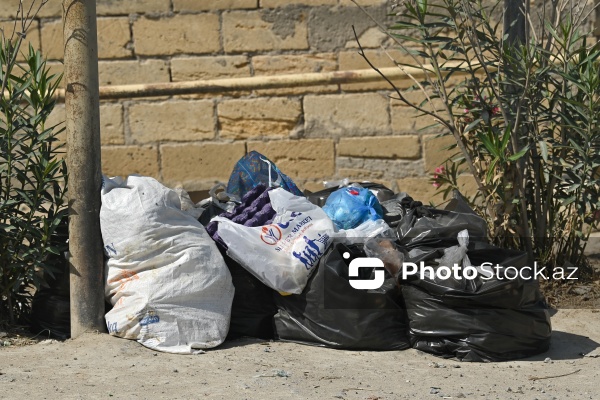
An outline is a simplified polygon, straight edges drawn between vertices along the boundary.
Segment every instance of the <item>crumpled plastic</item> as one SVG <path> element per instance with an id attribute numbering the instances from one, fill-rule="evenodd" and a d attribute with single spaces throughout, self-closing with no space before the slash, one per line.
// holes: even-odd
<path id="1" fill-rule="evenodd" d="M 284 189 L 297 196 L 303 196 L 303 194 L 296 185 L 290 178 L 280 171 L 278 167 L 265 156 L 255 151 L 251 151 L 239 160 L 236 164 L 232 172 L 228 182 L 226 192 L 241 197 L 253 188 L 260 184 L 266 185 L 270 187 L 279 187 Z"/>
<path id="2" fill-rule="evenodd" d="M 510 266 L 520 271 L 527 265 L 527 255 L 523 252 L 499 248 L 483 242 L 473 242 L 468 245 L 469 266 L 474 268 L 479 273 L 475 279 L 457 278 L 452 275 L 446 279 L 429 276 L 412 276 L 401 282 L 402 293 L 409 318 L 409 334 L 413 348 L 447 358 L 454 357 L 463 361 L 502 361 L 531 356 L 549 350 L 552 331 L 549 312 L 537 281 L 531 278 L 501 279 L 496 276 L 484 280 L 489 274 L 484 273 L 484 263 L 497 264 L 502 275 Z M 439 254 L 444 254 L 444 249 L 427 248 L 423 247 L 417 256 L 422 261 L 436 270 L 441 267 L 435 260 Z M 449 253 L 458 258 L 462 255 L 464 247 L 459 245 Z M 406 260 L 413 263 L 417 260 L 408 256 Z"/>
<path id="3" fill-rule="evenodd" d="M 105 252 L 108 257 L 105 275 L 105 297 L 114 307 L 104 315 L 110 335 L 136 340 L 144 346 L 157 350 L 173 353 L 186 354 L 194 353 L 199 349 L 213 348 L 224 341 L 228 332 L 234 289 L 230 273 L 214 242 L 197 220 L 182 210 L 179 196 L 172 190 L 150 177 L 131 175 L 125 179 L 104 177 L 101 195 L 100 225 Z"/>
<path id="4" fill-rule="evenodd" d="M 360 246 L 347 246 L 338 243 L 331 247 L 321 259 L 316 272 L 310 279 L 302 294 L 289 296 L 275 295 L 275 301 L 279 309 L 278 314 L 274 317 L 277 336 L 282 340 L 335 348 L 363 350 L 401 350 L 410 346 L 406 334 L 407 323 L 402 301 L 399 295 L 400 291 L 393 277 L 387 275 L 383 284 L 379 289 L 369 290 L 358 290 L 352 287 L 349 281 L 348 271 L 351 260 L 365 255 Z M 359 280 L 369 278 L 372 272 L 367 268 L 361 268 Z"/>
<path id="5" fill-rule="evenodd" d="M 474 212 L 460 193 L 456 192 L 453 199 L 448 203 L 444 209 L 439 209 L 422 206 L 410 209 L 397 227 L 397 232 L 399 239 L 399 244 L 411 248 L 426 246 L 444 248 L 454 244 L 459 232 L 466 229 L 471 240 L 476 241 L 487 242 L 487 225 L 484 219 Z"/>
<path id="6" fill-rule="evenodd" d="M 385 221 L 381 219 L 375 220 L 367 220 L 355 228 L 351 229 L 341 229 L 335 232 L 332 236 L 337 243 L 352 244 L 361 244 L 370 239 L 388 232 L 390 228 Z"/>
<path id="7" fill-rule="evenodd" d="M 444 255 L 439 259 L 438 264 L 442 266 L 453 267 L 455 264 L 461 267 L 464 266 L 470 266 L 470 261 L 468 255 L 467 255 L 469 240 L 468 230 L 466 229 L 459 232 L 457 236 L 458 245 L 450 247 L 444 249 Z"/>
<path id="8" fill-rule="evenodd" d="M 227 249 L 227 254 L 250 272 L 263 283 L 276 291 L 299 294 L 318 264 L 318 260 L 329 246 L 333 232 L 333 223 L 321 208 L 309 202 L 305 197 L 295 196 L 282 188 L 276 188 L 267 192 L 275 216 L 270 224 L 261 225 L 236 223 L 236 218 L 229 220 L 223 215 L 212 219 L 211 223 L 218 223 L 217 234 Z"/>
<path id="9" fill-rule="evenodd" d="M 367 220 L 373 220 L 382 219 L 383 215 L 383 211 L 379 202 L 373 193 L 368 189 L 356 186 L 349 186 L 337 190 L 328 197 L 323 209 L 335 224 L 338 229 L 351 229 L 355 228 Z"/>

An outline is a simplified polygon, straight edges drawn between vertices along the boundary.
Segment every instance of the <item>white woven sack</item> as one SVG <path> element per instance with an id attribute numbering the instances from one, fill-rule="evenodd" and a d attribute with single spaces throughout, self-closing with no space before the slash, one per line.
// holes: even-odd
<path id="1" fill-rule="evenodd" d="M 105 251 L 109 258 L 107 263 L 105 293 L 113 308 L 105 316 L 109 334 L 135 340 L 150 348 L 171 353 L 193 353 L 195 349 L 211 348 L 223 343 L 228 332 L 234 290 L 230 274 L 220 253 L 202 225 L 191 216 L 182 211 L 178 195 L 152 178 L 132 175 L 124 180 L 119 177 L 111 179 L 105 177 L 102 191 L 101 228 Z"/>

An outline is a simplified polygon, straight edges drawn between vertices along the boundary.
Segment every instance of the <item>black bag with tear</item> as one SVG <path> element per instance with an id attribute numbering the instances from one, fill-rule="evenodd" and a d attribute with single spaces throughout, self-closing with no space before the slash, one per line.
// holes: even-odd
<path id="1" fill-rule="evenodd" d="M 403 308 L 399 290 L 394 278 L 387 274 L 384 283 L 379 290 L 358 290 L 349 285 L 348 266 L 353 258 L 365 256 L 361 246 L 347 246 L 335 243 L 320 260 L 317 270 L 309 280 L 302 294 L 285 296 L 274 294 L 279 311 L 275 318 L 276 335 L 282 340 L 342 349 L 371 350 L 398 350 L 408 348 L 406 313 Z M 361 275 L 358 279 L 368 279 L 373 272 L 372 268 L 359 268 Z M 347 251 L 351 256 L 348 260 L 342 256 Z"/>
<path id="2" fill-rule="evenodd" d="M 438 279 L 428 274 L 423 280 L 417 274 L 414 279 L 402 282 L 402 292 L 409 319 L 409 336 L 413 348 L 447 358 L 455 357 L 463 361 L 502 361 L 526 357 L 547 351 L 550 345 L 551 333 L 550 318 L 544 298 L 540 291 L 537 280 L 515 277 L 514 272 L 519 271 L 524 276 L 529 277 L 528 270 L 521 270 L 526 266 L 527 256 L 523 252 L 503 249 L 481 242 L 470 242 L 467 253 L 471 265 L 480 272 L 475 279 Z M 405 252 L 406 262 L 421 262 L 439 269 L 434 260 L 444 255 L 443 249 L 422 247 L 413 252 L 412 258 Z M 496 272 L 495 267 L 499 265 L 499 275 L 482 274 L 482 263 L 492 263 L 484 270 Z"/>

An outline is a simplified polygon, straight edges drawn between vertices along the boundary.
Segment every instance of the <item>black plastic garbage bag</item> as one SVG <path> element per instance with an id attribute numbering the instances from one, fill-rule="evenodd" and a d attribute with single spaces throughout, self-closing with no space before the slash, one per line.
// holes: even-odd
<path id="1" fill-rule="evenodd" d="M 401 245 L 412 248 L 421 246 L 442 247 L 456 241 L 457 234 L 461 231 L 467 229 L 471 241 L 487 241 L 487 226 L 485 220 L 474 212 L 460 193 L 456 192 L 454 198 L 450 200 L 444 209 L 437 209 L 423 206 L 410 209 L 397 227 L 397 234 Z"/>
<path id="2" fill-rule="evenodd" d="M 273 217 L 275 213 L 269 202 L 268 191 L 265 185 L 259 184 L 245 194 L 240 204 L 230 212 L 226 212 L 210 202 L 200 217 L 200 222 L 207 228 L 207 232 L 216 240 L 219 249 L 232 276 L 232 282 L 235 289 L 232 305 L 230 325 L 227 339 L 233 339 L 246 336 L 267 339 L 274 339 L 273 317 L 277 311 L 273 296 L 274 291 L 261 282 L 237 262 L 226 254 L 226 250 L 217 233 L 217 222 L 209 222 L 213 216 L 221 215 L 244 225 L 257 226 L 268 223 Z"/>
<path id="3" fill-rule="evenodd" d="M 235 291 L 232 304 L 231 318 L 229 331 L 227 339 L 233 339 L 246 336 L 264 339 L 274 339 L 274 334 L 273 317 L 277 311 L 273 295 L 275 292 L 270 288 L 265 285 L 223 251 L 222 254 L 231 274 Z"/>
<path id="4" fill-rule="evenodd" d="M 453 279 L 436 279 L 429 275 L 402 282 L 402 292 L 409 319 L 411 344 L 414 348 L 446 358 L 455 357 L 463 361 L 496 361 L 509 360 L 531 356 L 548 350 L 551 338 L 551 326 L 549 313 L 543 296 L 540 291 L 537 280 L 527 277 L 532 276 L 526 268 L 527 256 L 522 252 L 503 249 L 481 242 L 470 242 L 467 254 L 473 266 L 480 272 L 475 279 Z M 418 259 L 405 256 L 405 261 L 417 263 L 421 261 L 436 268 L 434 259 L 442 254 L 438 250 L 422 248 Z M 481 268 L 484 263 L 492 263 L 485 267 Z M 494 272 L 494 277 L 490 274 L 484 271 Z"/>
<path id="5" fill-rule="evenodd" d="M 48 258 L 47 262 L 51 265 L 55 266 L 52 273 L 45 271 L 42 286 L 34 295 L 32 301 L 32 312 L 30 320 L 30 329 L 32 333 L 38 334 L 42 337 L 49 337 L 54 339 L 63 340 L 70 338 L 70 283 L 69 266 L 67 261 L 63 255 L 53 255 Z M 53 244 L 66 242 L 68 238 L 68 221 L 64 219 L 55 232 L 52 238 Z"/>
<path id="6" fill-rule="evenodd" d="M 54 339 L 63 340 L 70 338 L 70 302 L 69 295 L 60 294 L 51 289 L 42 289 L 34 295 L 32 303 L 31 331 L 43 337 L 49 337 Z"/>
<path id="7" fill-rule="evenodd" d="M 279 309 L 275 319 L 276 333 L 279 339 L 321 346 L 344 349 L 377 350 L 396 350 L 408 348 L 409 342 L 406 333 L 407 325 L 406 314 L 403 308 L 399 289 L 394 279 L 387 274 L 382 288 L 375 290 L 356 290 L 349 284 L 348 265 L 353 258 L 365 256 L 360 246 L 346 246 L 342 244 L 334 244 L 321 259 L 317 270 L 310 279 L 302 294 L 285 296 L 275 295 L 276 303 Z M 360 278 L 365 279 L 370 277 L 373 272 L 370 268 L 359 268 Z M 342 257 L 347 251 L 350 255 L 349 260 Z"/>

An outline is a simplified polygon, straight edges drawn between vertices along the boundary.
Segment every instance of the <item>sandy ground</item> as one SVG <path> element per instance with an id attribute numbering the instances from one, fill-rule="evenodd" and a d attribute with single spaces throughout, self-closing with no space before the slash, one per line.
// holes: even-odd
<path id="1" fill-rule="evenodd" d="M 0 347 L 0 399 L 201 399 L 205 398 L 232 399 L 434 399 L 438 398 L 497 399 L 600 399 L 600 310 L 571 309 L 558 311 L 552 319 L 554 333 L 550 351 L 539 356 L 512 362 L 476 364 L 442 359 L 413 350 L 384 352 L 342 351 L 282 342 L 267 342 L 249 339 L 233 341 L 200 355 L 187 356 L 158 353 L 142 346 L 136 342 L 112 337 L 106 334 L 88 333 L 79 338 L 62 342 L 47 340 L 33 345 Z"/>

